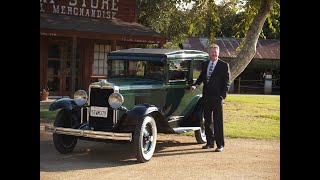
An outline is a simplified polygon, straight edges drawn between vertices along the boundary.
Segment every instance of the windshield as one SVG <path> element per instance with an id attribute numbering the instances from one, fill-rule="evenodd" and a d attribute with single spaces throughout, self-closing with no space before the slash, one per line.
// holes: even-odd
<path id="1" fill-rule="evenodd" d="M 165 80 L 164 69 L 164 63 L 160 61 L 156 61 L 136 60 L 109 60 L 108 63 L 108 77 L 111 78 L 122 77 L 127 78 L 125 77 L 134 78 L 144 78 L 160 80 L 162 81 Z"/>

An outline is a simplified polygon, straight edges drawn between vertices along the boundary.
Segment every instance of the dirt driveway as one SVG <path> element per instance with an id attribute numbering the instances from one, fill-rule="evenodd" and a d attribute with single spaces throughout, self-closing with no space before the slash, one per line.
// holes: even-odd
<path id="1" fill-rule="evenodd" d="M 166 179 L 215 179 L 232 179 L 255 180 L 260 179 L 275 180 L 280 179 L 280 142 L 248 139 L 239 139 L 229 138 L 225 139 L 226 146 L 224 151 L 220 153 L 201 149 L 202 145 L 196 144 L 195 138 L 190 136 L 164 135 L 159 135 L 155 153 L 152 159 L 146 163 L 137 163 L 135 159 L 130 152 L 129 145 L 123 144 L 113 144 L 85 141 L 79 141 L 73 153 L 66 155 L 59 154 L 55 149 L 52 140 L 52 134 L 43 131 L 43 126 L 40 126 L 40 180 L 59 180 L 66 179 L 70 180 L 81 179 L 93 179 L 97 180 L 116 179 Z"/>

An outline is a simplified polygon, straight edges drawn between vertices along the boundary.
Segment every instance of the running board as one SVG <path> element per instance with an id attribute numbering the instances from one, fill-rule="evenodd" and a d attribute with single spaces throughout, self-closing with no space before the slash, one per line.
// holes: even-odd
<path id="1" fill-rule="evenodd" d="M 187 132 L 193 131 L 200 130 L 200 127 L 181 127 L 177 128 L 173 128 L 173 130 L 176 132 L 174 133 L 181 134 Z"/>

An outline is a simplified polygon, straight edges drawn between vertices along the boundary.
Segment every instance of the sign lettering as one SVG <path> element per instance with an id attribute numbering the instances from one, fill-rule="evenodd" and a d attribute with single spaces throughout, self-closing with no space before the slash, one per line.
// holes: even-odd
<path id="1" fill-rule="evenodd" d="M 40 0 L 40 12 L 43 13 L 61 14 L 88 17 L 96 18 L 109 19 L 115 19 L 119 10 L 118 4 L 120 0 L 73 0 L 57 1 L 57 2 L 53 0 Z"/>

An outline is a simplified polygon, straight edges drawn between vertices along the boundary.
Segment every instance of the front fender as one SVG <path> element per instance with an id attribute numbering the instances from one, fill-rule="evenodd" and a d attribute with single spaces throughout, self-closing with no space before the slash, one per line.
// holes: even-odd
<path id="1" fill-rule="evenodd" d="M 70 111 L 76 107 L 77 107 L 76 102 L 75 104 L 74 99 L 68 98 L 62 98 L 60 99 L 59 99 L 53 102 L 49 107 L 49 111 L 54 111 L 61 108 L 70 110 Z"/>
<path id="2" fill-rule="evenodd" d="M 156 111 L 160 112 L 159 111 L 159 110 L 156 106 L 148 104 L 141 104 L 134 106 L 132 109 L 127 112 L 127 117 L 133 118 L 136 119 L 146 116 L 146 115 Z"/>
<path id="3" fill-rule="evenodd" d="M 147 115 L 151 115 L 155 120 L 157 124 L 158 132 L 166 131 L 170 131 L 170 127 L 164 116 L 156 106 L 148 104 L 140 104 L 135 106 L 124 114 L 121 119 L 117 127 L 119 131 L 129 132 L 133 132 L 135 127 L 138 123 L 141 120 Z"/>

